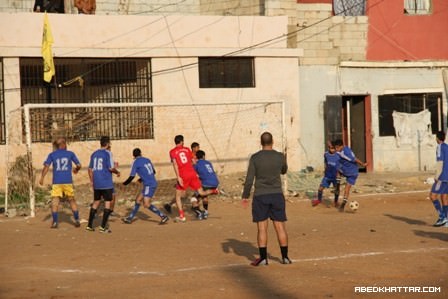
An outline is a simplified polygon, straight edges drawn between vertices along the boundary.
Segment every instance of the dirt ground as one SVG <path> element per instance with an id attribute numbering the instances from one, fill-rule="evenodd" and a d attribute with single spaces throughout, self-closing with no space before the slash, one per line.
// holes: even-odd
<path id="1" fill-rule="evenodd" d="M 84 231 L 84 223 L 81 228 L 73 227 L 69 209 L 61 208 L 59 229 L 49 229 L 51 220 L 49 210 L 41 207 L 35 218 L 20 217 L 8 218 L 0 215 L 0 233 L 2 237 L 0 244 L 0 298 L 236 298 L 448 298 L 448 228 L 431 227 L 437 216 L 427 197 L 429 186 L 423 183 L 428 175 L 422 174 L 362 174 L 351 198 L 361 203 L 357 213 L 348 212 L 340 213 L 334 208 L 323 205 L 311 207 L 309 199 L 311 192 L 305 188 L 290 191 L 287 204 L 289 242 L 291 265 L 280 265 L 280 253 L 272 226 L 270 226 L 268 251 L 270 255 L 269 266 L 252 267 L 248 264 L 259 254 L 256 244 L 256 226 L 251 221 L 250 208 L 244 209 L 240 203 L 242 177 L 238 175 L 223 178 L 223 194 L 211 199 L 209 220 L 198 221 L 189 215 L 187 223 L 170 223 L 158 226 L 158 217 L 148 211 L 141 209 L 135 222 L 130 225 L 122 224 L 119 217 L 111 217 L 111 234 Z M 117 212 L 125 216 L 132 204 L 131 199 L 139 186 L 135 185 L 131 189 L 119 190 Z M 91 195 L 89 189 L 77 187 L 81 216 L 86 219 Z M 402 287 L 401 292 L 387 293 L 360 293 L 355 291 L 355 287 Z M 170 198 L 173 191 L 173 182 L 165 182 L 160 188 L 157 205 Z M 437 293 L 415 293 L 403 287 L 437 287 Z"/>

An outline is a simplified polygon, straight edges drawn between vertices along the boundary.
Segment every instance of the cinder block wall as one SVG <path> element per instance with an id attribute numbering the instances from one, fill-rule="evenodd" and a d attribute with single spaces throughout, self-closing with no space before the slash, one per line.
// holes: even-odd
<path id="1" fill-rule="evenodd" d="M 337 65 L 341 61 L 365 61 L 366 55 L 368 20 L 368 16 L 332 16 L 332 4 L 297 4 L 297 48 L 304 48 L 304 56 L 300 59 L 301 65 Z"/>

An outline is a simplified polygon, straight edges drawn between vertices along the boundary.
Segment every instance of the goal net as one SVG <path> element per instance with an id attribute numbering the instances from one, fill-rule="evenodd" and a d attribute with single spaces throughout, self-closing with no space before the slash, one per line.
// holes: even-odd
<path id="1" fill-rule="evenodd" d="M 247 169 L 247 162 L 250 155 L 260 149 L 259 137 L 262 132 L 269 131 L 274 137 L 276 150 L 284 151 L 286 144 L 284 121 L 284 107 L 282 101 L 261 101 L 257 102 L 200 104 L 175 103 L 171 104 L 139 103 L 110 104 L 105 103 L 85 104 L 30 104 L 10 113 L 8 123 L 7 166 L 7 208 L 24 211 L 20 213 L 34 216 L 35 210 L 50 200 L 48 189 L 52 181 L 50 169 L 43 186 L 37 185 L 46 156 L 53 150 L 52 143 L 57 137 L 65 137 L 68 143 L 68 149 L 74 152 L 84 168 L 74 178 L 74 185 L 88 184 L 87 168 L 91 154 L 100 147 L 99 140 L 101 136 L 110 136 L 112 141 L 112 153 L 124 176 L 128 174 L 132 160 L 132 150 L 137 147 L 141 149 L 143 156 L 149 157 L 155 165 L 158 180 L 172 179 L 174 175 L 168 152 L 174 145 L 174 136 L 183 134 L 187 148 L 194 142 L 198 142 L 219 175 L 243 172 Z"/>

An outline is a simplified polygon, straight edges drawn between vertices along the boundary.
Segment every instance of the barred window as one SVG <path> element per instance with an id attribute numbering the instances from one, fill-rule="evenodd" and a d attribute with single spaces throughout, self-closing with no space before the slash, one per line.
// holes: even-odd
<path id="1" fill-rule="evenodd" d="M 404 0 L 404 13 L 406 14 L 413 15 L 430 14 L 432 5 L 431 0 Z"/>
<path id="2" fill-rule="evenodd" d="M 20 58 L 21 98 L 22 105 L 34 103 L 46 103 L 50 104 L 61 103 L 147 103 L 152 102 L 151 71 L 151 64 L 149 59 L 64 59 L 54 58 L 56 73 L 51 83 L 43 82 L 42 58 Z M 52 142 L 55 132 L 62 133 L 73 141 L 96 140 L 103 135 L 107 135 L 116 140 L 129 139 L 154 139 L 153 118 L 153 107 L 126 107 L 114 108 L 108 107 L 90 108 L 80 107 L 75 109 L 66 108 L 62 109 L 31 109 L 31 134 L 33 142 Z"/>
<path id="3" fill-rule="evenodd" d="M 232 88 L 251 87 L 255 87 L 254 62 L 254 57 L 199 57 L 199 82 L 200 88 Z"/>

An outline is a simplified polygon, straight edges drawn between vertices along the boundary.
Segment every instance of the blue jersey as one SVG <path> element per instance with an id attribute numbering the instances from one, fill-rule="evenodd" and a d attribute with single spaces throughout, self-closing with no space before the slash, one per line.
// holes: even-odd
<path id="1" fill-rule="evenodd" d="M 340 169 L 341 173 L 345 176 L 351 176 L 358 175 L 359 171 L 355 156 L 353 152 L 348 146 L 344 146 L 342 150 L 343 151 L 338 152 L 338 153 L 340 157 Z"/>
<path id="2" fill-rule="evenodd" d="M 218 179 L 212 165 L 209 161 L 200 158 L 194 166 L 195 169 L 201 181 L 202 186 L 209 187 L 218 187 L 219 183 Z"/>
<path id="3" fill-rule="evenodd" d="M 442 171 L 438 178 L 437 179 L 441 181 L 448 181 L 448 144 L 444 143 L 442 143 L 437 146 L 436 155 L 436 160 L 439 162 L 443 162 Z"/>
<path id="4" fill-rule="evenodd" d="M 157 182 L 155 178 L 155 170 L 153 165 L 150 159 L 143 157 L 137 157 L 132 164 L 130 176 L 135 176 L 137 173 L 145 186 L 153 187 L 157 187 Z"/>
<path id="5" fill-rule="evenodd" d="M 114 187 L 112 178 L 112 174 L 110 171 L 111 168 L 114 168 L 114 164 L 111 152 L 105 149 L 99 149 L 92 154 L 90 158 L 89 168 L 92 169 L 93 175 L 93 189 L 111 189 Z"/>
<path id="6" fill-rule="evenodd" d="M 336 179 L 338 170 L 339 170 L 340 164 L 340 156 L 336 153 L 331 154 L 331 153 L 327 151 L 324 155 L 325 171 L 324 176 L 329 179 Z"/>
<path id="7" fill-rule="evenodd" d="M 50 153 L 44 163 L 44 165 L 49 166 L 53 163 L 53 184 L 73 184 L 72 177 L 72 163 L 75 163 L 75 165 L 81 165 L 78 159 L 74 153 L 65 149 L 58 149 L 51 153 Z"/>

